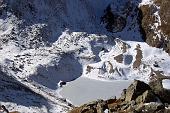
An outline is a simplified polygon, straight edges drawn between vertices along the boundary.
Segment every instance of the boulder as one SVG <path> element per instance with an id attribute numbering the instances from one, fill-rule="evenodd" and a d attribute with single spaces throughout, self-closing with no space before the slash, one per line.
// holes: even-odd
<path id="1" fill-rule="evenodd" d="M 125 101 L 130 101 L 135 100 L 138 96 L 142 94 L 147 90 L 151 90 L 150 86 L 147 84 L 141 81 L 137 80 L 136 80 L 127 88 L 126 93 Z"/>
<path id="2" fill-rule="evenodd" d="M 136 98 L 136 103 L 144 103 L 155 102 L 159 101 L 157 96 L 156 96 L 152 90 L 146 90 L 144 93 Z"/>
<path id="3" fill-rule="evenodd" d="M 159 97 L 161 101 L 165 103 L 169 103 L 170 105 L 170 90 L 166 89 L 164 89 L 162 84 L 162 80 L 158 79 L 155 80 L 150 82 L 149 85 L 151 87 L 152 91 L 154 91 L 155 94 Z"/>
<path id="4" fill-rule="evenodd" d="M 156 79 L 155 80 L 151 80 L 149 83 L 149 85 L 153 91 L 157 94 L 163 90 L 162 80 Z M 157 76 L 157 75 L 156 74 L 156 76 Z"/>

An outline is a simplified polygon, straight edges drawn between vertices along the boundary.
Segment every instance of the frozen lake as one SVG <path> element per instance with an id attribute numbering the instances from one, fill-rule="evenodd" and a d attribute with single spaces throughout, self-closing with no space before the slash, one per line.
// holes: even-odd
<path id="1" fill-rule="evenodd" d="M 80 77 L 74 81 L 67 83 L 67 85 L 63 87 L 64 88 L 60 91 L 60 95 L 65 98 L 72 102 L 72 104 L 76 105 L 80 105 L 97 99 L 108 99 L 112 97 L 114 98 L 116 95 L 116 97 L 120 97 L 120 95 L 123 89 L 127 88 L 132 82 L 132 80 L 124 80 L 106 81 L 100 81 L 87 78 L 83 77 Z"/>
<path id="2" fill-rule="evenodd" d="M 166 89 L 170 89 L 170 80 L 167 79 L 162 81 L 163 83 L 163 87 Z"/>

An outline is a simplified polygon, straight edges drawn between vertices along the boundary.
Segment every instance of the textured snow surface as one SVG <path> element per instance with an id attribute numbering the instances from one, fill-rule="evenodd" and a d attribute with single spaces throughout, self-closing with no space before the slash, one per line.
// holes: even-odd
<path id="1" fill-rule="evenodd" d="M 122 31 L 115 33 L 109 33 L 101 23 L 100 18 L 102 17 L 107 6 L 112 3 L 113 9 L 121 12 L 123 5 L 127 0 L 121 1 L 117 0 L 49 0 L 7 0 L 2 2 L 1 9 L 2 7 L 2 13 L 0 16 L 0 70 L 1 68 L 0 79 L 0 104 L 5 104 L 10 111 L 17 110 L 24 113 L 30 113 L 34 112 L 39 113 L 51 113 L 66 112 L 71 108 L 67 105 L 70 104 L 58 94 L 61 89 L 57 85 L 60 80 L 68 82 L 76 79 L 82 76 L 94 79 L 101 80 L 138 79 L 148 81 L 152 70 L 157 71 L 162 71 L 165 76 L 170 74 L 170 72 L 168 68 L 170 64 L 170 59 L 167 53 L 160 49 L 152 48 L 142 41 L 142 35 L 141 35 L 137 19 L 138 12 L 134 11 L 141 1 L 137 0 L 131 1 L 131 5 L 134 7 L 126 18 L 126 26 Z M 148 1 L 143 1 L 142 4 L 146 4 L 151 3 Z"/>
<path id="2" fill-rule="evenodd" d="M 149 79 L 152 74 L 152 70 L 159 71 L 163 71 L 164 75 L 169 75 L 170 71 L 169 71 L 168 67 L 170 64 L 170 59 L 169 55 L 160 49 L 155 48 L 151 47 L 145 43 L 141 42 L 135 42 L 129 41 L 123 42 L 119 40 L 118 39 L 118 43 L 108 52 L 101 51 L 100 55 L 101 61 L 96 63 L 88 64 L 84 69 L 84 76 L 95 79 L 108 80 L 125 79 L 139 79 L 145 81 L 149 81 Z M 126 52 L 124 52 L 123 47 L 123 43 L 127 45 Z M 122 60 L 121 62 L 115 59 L 118 55 L 120 60 L 121 58 Z M 137 53 L 141 51 L 141 56 L 139 55 L 138 57 Z M 134 68 L 135 63 L 140 63 L 135 67 Z M 136 48 L 139 47 L 139 49 Z"/>

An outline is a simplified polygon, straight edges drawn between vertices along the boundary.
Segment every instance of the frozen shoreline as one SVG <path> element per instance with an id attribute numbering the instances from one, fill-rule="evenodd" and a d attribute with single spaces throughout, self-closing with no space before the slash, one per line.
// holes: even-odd
<path id="1" fill-rule="evenodd" d="M 127 88 L 133 81 L 131 80 L 124 80 L 106 81 L 100 81 L 87 78 L 83 77 L 80 77 L 74 81 L 67 83 L 67 85 L 63 87 L 64 88 L 60 91 L 60 95 L 64 98 L 68 99 L 74 105 L 80 105 L 84 103 L 85 103 L 98 99 L 108 99 L 112 97 L 120 97 L 120 95 L 123 89 Z"/>

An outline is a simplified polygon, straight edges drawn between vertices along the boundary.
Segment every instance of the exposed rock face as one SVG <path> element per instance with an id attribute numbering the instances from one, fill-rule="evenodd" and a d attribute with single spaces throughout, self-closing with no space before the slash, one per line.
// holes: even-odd
<path id="1" fill-rule="evenodd" d="M 143 82 L 135 80 L 133 84 L 132 84 L 127 88 L 125 101 L 130 101 L 134 100 L 140 95 L 144 93 L 145 91 L 150 90 L 150 89 L 149 85 L 148 85 Z"/>
<path id="2" fill-rule="evenodd" d="M 159 98 L 165 103 L 169 103 L 170 105 L 170 90 L 164 89 L 162 85 L 162 81 L 160 79 L 156 79 L 156 80 L 150 82 L 149 84 L 150 86 L 153 90 L 156 95 L 159 95 Z"/>
<path id="3" fill-rule="evenodd" d="M 135 103 L 140 104 L 142 104 L 152 102 L 158 102 L 159 100 L 153 90 L 151 90 L 150 86 L 143 82 L 136 80 L 135 79 L 134 83 L 131 84 L 127 89 L 125 95 L 125 101 L 130 102 L 135 101 Z"/>
<path id="4" fill-rule="evenodd" d="M 112 12 L 111 5 L 109 5 L 105 11 L 105 15 L 101 18 L 101 21 L 107 25 L 105 26 L 108 31 L 113 32 L 119 32 L 120 31 L 125 27 L 126 23 L 126 18 L 123 17 L 117 14 Z"/>
<path id="5" fill-rule="evenodd" d="M 165 109 L 165 105 L 159 96 L 154 93 L 154 89 L 151 89 L 149 85 L 141 81 L 136 80 L 125 90 L 123 90 L 121 97 L 118 99 L 116 99 L 102 100 L 95 101 L 75 108 L 71 111 L 68 113 L 103 113 L 106 111 L 108 111 L 108 113 L 147 113 L 168 113 L 169 109 Z"/>
<path id="6" fill-rule="evenodd" d="M 142 20 L 142 26 L 146 34 L 146 42 L 150 45 L 155 47 L 162 48 L 169 53 L 170 53 L 170 28 L 170 13 L 169 15 L 170 10 L 169 5 L 170 7 L 170 1 L 168 0 L 154 0 L 154 3 L 150 5 L 145 5 L 140 8 L 142 12 L 143 19 Z"/>
<path id="7" fill-rule="evenodd" d="M 133 16 L 129 14 L 131 13 L 129 12 L 133 12 L 131 11 L 136 9 L 134 8 L 138 8 L 133 6 L 135 6 L 133 2 L 129 1 L 123 1 L 123 2 L 119 4 L 121 5 L 118 9 L 117 4 L 113 3 L 114 4 L 109 4 L 107 8 L 106 7 L 104 16 L 101 17 L 101 23 L 104 23 L 105 24 L 105 28 L 110 32 L 119 32 L 123 30 L 125 28 L 127 21 L 128 16 Z"/>
<path id="8" fill-rule="evenodd" d="M 143 57 L 142 55 L 142 51 L 140 45 L 137 45 L 135 49 L 137 51 L 135 63 L 134 61 L 133 66 L 134 70 L 135 68 L 139 68 L 141 64 L 141 61 Z"/>

